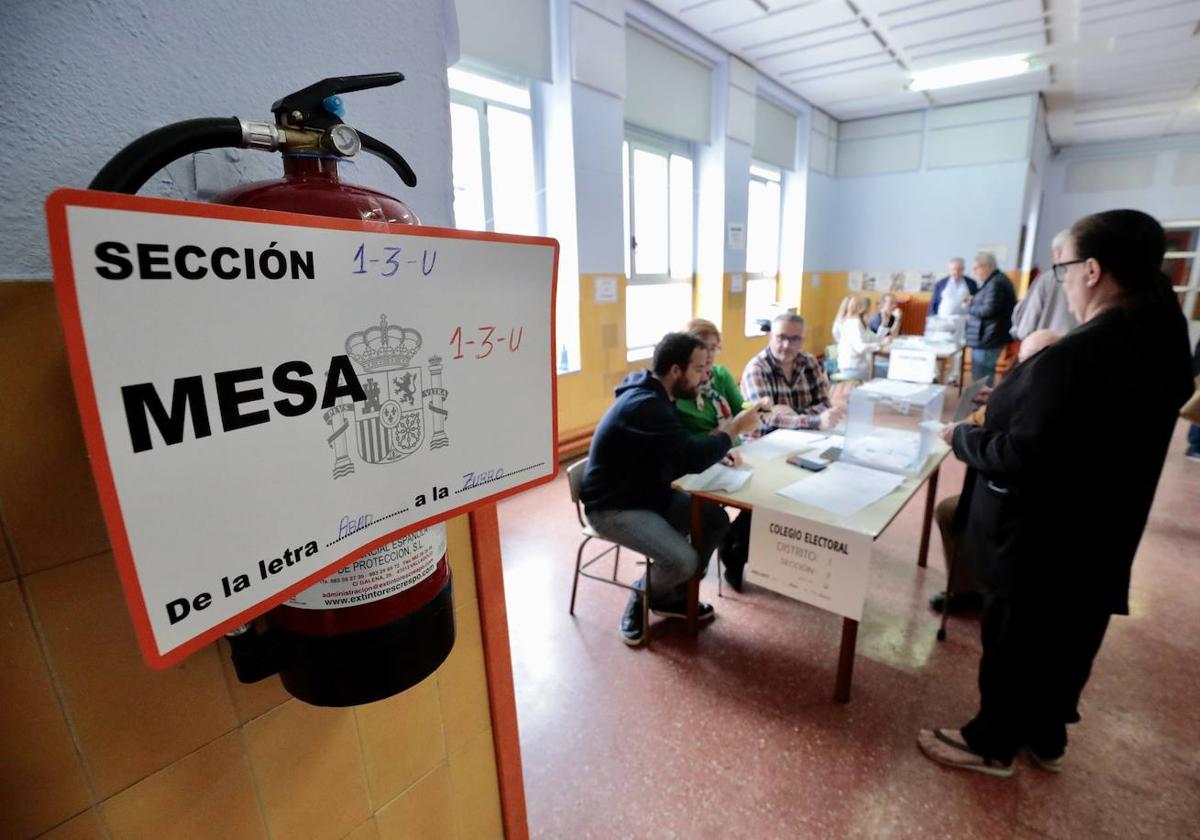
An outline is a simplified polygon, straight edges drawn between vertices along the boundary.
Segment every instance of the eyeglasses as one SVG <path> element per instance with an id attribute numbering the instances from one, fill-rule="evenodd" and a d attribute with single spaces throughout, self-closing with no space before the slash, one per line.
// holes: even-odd
<path id="1" fill-rule="evenodd" d="M 803 342 L 803 335 L 794 335 L 778 334 L 773 336 L 774 339 L 784 344 L 797 344 Z"/>
<path id="2" fill-rule="evenodd" d="M 1052 272 L 1057 283 L 1063 283 L 1066 276 L 1066 268 L 1071 265 L 1078 264 L 1086 262 L 1086 258 L 1053 263 L 1052 268 Z"/>
<path id="3" fill-rule="evenodd" d="M 705 351 L 709 353 L 716 354 L 720 352 L 722 348 L 720 344 L 716 343 L 717 344 L 704 344 L 702 345 Z"/>

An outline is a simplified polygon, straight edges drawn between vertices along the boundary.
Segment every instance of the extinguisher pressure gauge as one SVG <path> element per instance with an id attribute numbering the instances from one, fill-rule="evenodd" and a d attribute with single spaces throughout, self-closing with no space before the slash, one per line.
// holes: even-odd
<path id="1" fill-rule="evenodd" d="M 326 129 L 322 138 L 322 145 L 339 156 L 350 157 L 358 153 L 362 146 L 358 133 L 350 126 L 343 124 L 337 124 Z"/>

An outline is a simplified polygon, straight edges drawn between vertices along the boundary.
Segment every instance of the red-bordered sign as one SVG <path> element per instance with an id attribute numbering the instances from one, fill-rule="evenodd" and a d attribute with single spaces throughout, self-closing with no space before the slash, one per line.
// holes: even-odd
<path id="1" fill-rule="evenodd" d="M 551 480 L 556 476 L 557 407 L 554 308 L 559 243 L 551 239 L 363 222 L 64 188 L 46 200 L 56 291 L 85 438 L 117 564 L 144 657 L 152 667 L 165 668 L 347 564 L 400 537 Z M 175 591 L 194 606 L 197 590 L 209 596 L 208 604 L 169 624 L 169 598 Z M 268 575 L 272 560 L 302 540 L 316 548 Z M 219 583 L 240 569 L 253 582 L 241 592 L 222 591 Z M 342 533 L 346 519 L 363 527 Z"/>

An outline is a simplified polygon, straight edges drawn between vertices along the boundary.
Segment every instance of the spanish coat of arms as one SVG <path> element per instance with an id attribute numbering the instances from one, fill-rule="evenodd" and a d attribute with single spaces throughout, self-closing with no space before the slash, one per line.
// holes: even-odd
<path id="1" fill-rule="evenodd" d="M 425 369 L 411 362 L 422 346 L 422 337 L 416 329 L 389 324 L 386 315 L 381 315 L 379 325 L 352 334 L 345 340 L 345 351 L 353 363 L 366 396 L 363 402 L 343 397 L 323 415 L 333 431 L 327 440 L 334 453 L 333 477 L 337 479 L 355 472 L 355 463 L 349 452 L 348 437 L 353 436 L 359 461 L 373 465 L 397 463 L 417 451 L 427 439 L 426 412 L 431 430 L 428 444 L 430 451 L 450 444 L 444 426 L 448 414 L 443 405 L 448 393 L 442 386 L 442 358 L 431 356 Z"/>

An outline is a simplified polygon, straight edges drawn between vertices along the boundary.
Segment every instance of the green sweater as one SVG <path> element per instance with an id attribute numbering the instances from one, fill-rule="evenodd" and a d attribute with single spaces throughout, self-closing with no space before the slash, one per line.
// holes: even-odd
<path id="1" fill-rule="evenodd" d="M 675 400 L 675 405 L 680 414 L 680 418 L 685 428 L 690 432 L 697 435 L 708 435 L 721 423 L 742 410 L 743 397 L 736 382 L 728 370 L 719 365 L 713 365 L 711 381 L 700 388 L 699 398 L 690 400 L 680 399 Z M 720 411 L 717 404 L 723 400 L 725 404 L 724 411 Z"/>

